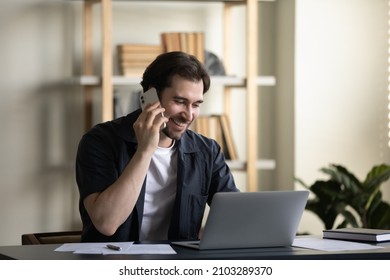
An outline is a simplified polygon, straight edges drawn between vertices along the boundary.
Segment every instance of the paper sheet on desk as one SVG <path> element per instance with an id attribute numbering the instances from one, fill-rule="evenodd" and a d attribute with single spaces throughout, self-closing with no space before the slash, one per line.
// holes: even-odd
<path id="1" fill-rule="evenodd" d="M 384 247 L 363 243 L 353 242 L 347 241 L 328 239 L 324 239 L 317 237 L 318 238 L 312 237 L 302 237 L 294 239 L 292 246 L 325 251 L 336 251 L 365 250 L 369 250 L 378 249 Z"/>
<path id="2" fill-rule="evenodd" d="M 169 244 L 133 244 L 133 242 L 112 242 L 110 243 L 66 243 L 55 249 L 55 251 L 64 252 L 72 252 L 76 254 L 101 254 L 105 255 L 114 254 L 176 254 L 176 253 Z M 109 244 L 115 245 L 121 247 L 120 251 L 113 250 L 106 247 Z"/>

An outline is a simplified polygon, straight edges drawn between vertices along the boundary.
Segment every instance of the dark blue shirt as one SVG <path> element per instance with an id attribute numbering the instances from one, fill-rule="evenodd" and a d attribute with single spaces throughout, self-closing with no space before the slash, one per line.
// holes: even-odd
<path id="1" fill-rule="evenodd" d="M 98 232 L 92 223 L 83 203 L 84 198 L 90 194 L 103 191 L 109 186 L 116 181 L 136 151 L 137 147 L 137 141 L 133 126 L 141 111 L 137 110 L 129 115 L 97 125 L 83 136 L 79 144 L 76 162 L 76 178 L 80 194 L 79 209 L 83 225 L 82 242 L 139 241 L 139 233 L 143 215 L 143 209 L 145 193 L 145 180 L 135 207 L 127 219 L 112 236 L 106 236 Z M 214 193 L 219 192 L 225 192 L 238 191 L 231 173 L 226 163 L 220 147 L 217 142 L 191 131 L 187 130 L 177 142 L 178 156 L 176 197 L 168 235 L 169 240 L 188 240 L 198 239 L 198 235 L 207 202 L 210 206 Z"/>

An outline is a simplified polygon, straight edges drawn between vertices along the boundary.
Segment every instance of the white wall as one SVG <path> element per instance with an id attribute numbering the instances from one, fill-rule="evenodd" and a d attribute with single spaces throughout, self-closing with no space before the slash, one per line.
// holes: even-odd
<path id="1" fill-rule="evenodd" d="M 292 189 L 294 186 L 294 155 L 294 130 L 295 126 L 294 111 L 295 69 L 295 0 L 280 0 L 276 2 L 275 17 L 277 23 L 275 30 L 275 74 L 277 78 L 277 83 L 273 95 L 275 99 L 274 119 L 275 123 L 275 153 L 276 165 L 274 185 L 276 189 Z"/>
<path id="2" fill-rule="evenodd" d="M 387 145 L 387 82 L 388 0 L 296 0 L 295 67 L 295 175 L 308 183 L 313 183 L 317 178 L 324 177 L 318 169 L 332 163 L 341 164 L 348 168 L 359 178 L 364 179 L 366 174 L 372 166 L 382 163 L 389 163 L 389 149 Z M 305 214 L 302 229 L 314 233 L 319 233 L 323 226 L 310 214 Z M 390 193 L 388 184 L 385 192 Z"/>
<path id="3" fill-rule="evenodd" d="M 72 63 L 69 30 L 72 25 L 72 13 L 65 1 L 2 1 L 0 5 L 0 58 L 1 64 L 0 87 L 0 126 L 2 132 L 0 150 L 0 225 L 0 245 L 20 244 L 20 235 L 25 232 L 36 231 L 57 230 L 74 227 L 78 215 L 76 190 L 74 180 L 74 158 L 76 146 L 82 129 L 80 96 L 75 89 L 62 86 L 64 79 L 72 74 Z"/>
<path id="4" fill-rule="evenodd" d="M 2 139 L 0 147 L 0 225 L 0 245 L 20 244 L 21 233 L 79 229 L 80 223 L 78 208 L 78 193 L 75 181 L 74 164 L 77 146 L 83 132 L 83 107 L 82 90 L 77 86 L 65 85 L 68 78 L 82 73 L 81 64 L 82 31 L 81 26 L 82 1 L 44 0 L 26 0 L 22 1 L 2 1 L 0 5 L 0 59 L 1 63 L 0 88 L 0 120 L 2 131 Z M 218 55 L 222 55 L 222 7 L 220 3 L 211 3 L 206 5 L 193 5 L 185 3 L 126 3 L 118 1 L 113 3 L 113 45 L 124 43 L 145 43 L 156 44 L 160 42 L 160 31 L 206 31 L 206 48 Z M 94 43 L 96 48 L 94 55 L 96 59 L 95 67 L 99 74 L 100 26 L 100 8 L 98 4 L 94 9 L 95 23 Z M 208 106 L 204 106 L 205 111 L 221 110 L 216 104 L 220 104 L 221 93 L 217 90 L 206 95 Z M 97 89 L 94 101 L 94 123 L 100 122 L 100 103 L 99 93 Z M 126 87 L 117 88 L 118 95 L 129 101 L 132 90 Z M 126 113 L 130 110 L 130 104 L 124 103 L 123 107 Z M 162 5 L 158 8 L 150 8 L 157 4 Z M 238 12 L 242 14 L 242 8 Z"/>
<path id="5" fill-rule="evenodd" d="M 82 94 L 78 87 L 63 85 L 63 81 L 75 74 L 80 73 L 81 45 L 81 1 L 45 0 L 25 0 L 21 1 L 0 1 L 0 59 L 1 65 L 0 86 L 0 126 L 2 130 L 2 138 L 0 148 L 0 245 L 20 244 L 20 234 L 27 232 L 76 229 L 80 226 L 77 201 L 78 195 L 74 177 L 74 160 L 78 142 L 83 132 L 83 113 Z M 291 140 L 291 125 L 279 130 L 276 153 L 290 157 L 279 165 L 277 173 L 287 177 L 296 175 L 308 182 L 318 177 L 318 169 L 331 162 L 343 163 L 359 175 L 363 175 L 373 164 L 388 160 L 386 131 L 387 43 L 387 5 L 385 0 L 296 0 L 296 37 L 295 138 Z M 222 53 L 222 41 L 217 35 L 220 31 L 218 24 L 221 15 L 218 4 L 212 4 L 213 11 L 182 5 L 177 6 L 184 12 L 190 11 L 190 16 L 184 16 L 171 10 L 169 6 L 156 13 L 138 5 L 142 12 L 136 12 L 123 3 L 117 2 L 113 19 L 115 44 L 132 40 L 145 41 L 143 34 L 148 34 L 147 40 L 158 42 L 158 32 L 154 31 L 156 26 L 167 30 L 187 28 L 191 25 L 208 30 L 207 47 L 218 55 Z M 285 56 L 277 56 L 280 77 L 277 95 L 282 105 L 275 112 L 285 112 L 289 110 L 287 105 L 292 99 L 291 72 L 284 70 L 292 68 L 291 50 L 286 50 L 288 67 L 279 60 Z M 289 25 L 293 19 L 292 0 L 277 0 L 284 11 L 278 15 L 277 26 L 279 35 L 291 29 L 283 29 L 281 22 Z M 295 48 L 290 43 L 293 38 L 279 37 L 277 47 Z M 316 227 L 316 220 L 305 217 L 304 227 L 311 230 Z M 291 142 L 279 142 L 281 138 L 296 143 L 295 162 L 291 161 Z M 242 139 L 242 130 L 235 129 L 236 139 Z M 241 23 L 242 9 L 238 9 L 238 27 Z M 239 65 L 233 69 L 239 74 L 245 69 Z M 236 120 L 241 121 L 242 112 L 235 111 Z M 203 15 L 216 14 L 206 22 Z M 239 155 L 243 156 L 245 148 L 239 145 Z M 209 95 L 211 105 L 220 104 Z M 237 92 L 233 97 L 242 100 L 241 92 Z M 131 33 L 131 26 L 137 26 L 137 33 Z M 283 117 L 277 119 L 276 124 L 283 124 Z M 242 54 L 242 43 L 237 48 L 237 52 Z M 127 27 L 119 23 L 123 21 L 129 22 Z M 294 174 L 290 174 L 293 164 L 295 164 Z M 97 35 L 96 46 L 101 45 Z M 150 17 L 140 16 L 145 12 Z M 289 94 L 286 100 L 282 94 Z M 245 127 L 239 121 L 237 126 Z M 98 112 L 94 118 L 98 122 Z M 181 24 L 174 23 L 173 18 Z"/>

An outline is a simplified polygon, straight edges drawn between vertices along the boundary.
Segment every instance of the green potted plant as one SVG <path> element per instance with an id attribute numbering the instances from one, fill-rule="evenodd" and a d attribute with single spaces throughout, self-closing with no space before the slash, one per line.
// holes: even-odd
<path id="1" fill-rule="evenodd" d="M 381 184 L 390 178 L 390 166 L 383 164 L 375 166 L 369 171 L 364 181 L 360 181 L 357 177 L 344 167 L 340 165 L 332 164 L 327 167 L 322 168 L 319 170 L 329 176 L 329 180 L 317 180 L 310 186 L 306 184 L 298 178 L 295 180 L 311 192 L 312 196 L 310 196 L 305 209 L 316 214 L 324 224 L 325 229 L 348 227 L 357 227 L 383 229 L 390 229 L 390 204 L 382 200 L 382 193 L 380 189 Z M 336 225 L 336 218 L 341 218 L 341 222 Z"/>

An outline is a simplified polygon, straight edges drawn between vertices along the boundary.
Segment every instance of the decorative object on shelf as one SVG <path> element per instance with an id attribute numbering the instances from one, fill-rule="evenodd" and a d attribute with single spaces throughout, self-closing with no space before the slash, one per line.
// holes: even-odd
<path id="1" fill-rule="evenodd" d="M 388 202 L 382 200 L 382 193 L 380 189 L 381 185 L 390 178 L 390 165 L 382 164 L 373 167 L 368 173 L 364 181 L 361 181 L 347 169 L 340 165 L 332 164 L 328 167 L 322 168 L 319 170 L 331 177 L 327 180 L 318 180 L 310 186 L 305 184 L 302 180 L 296 178 L 296 181 L 309 190 L 314 194 L 314 198 L 310 198 L 307 203 L 306 209 L 316 214 L 322 221 L 326 229 L 352 227 L 359 227 L 377 229 L 390 229 L 390 206 Z M 336 218 L 342 217 L 341 224 L 335 225 Z"/>
<path id="2" fill-rule="evenodd" d="M 221 76 L 225 76 L 226 74 L 225 68 L 221 60 L 214 54 L 213 53 L 206 50 L 205 51 L 205 66 L 208 71 L 210 75 Z"/>

